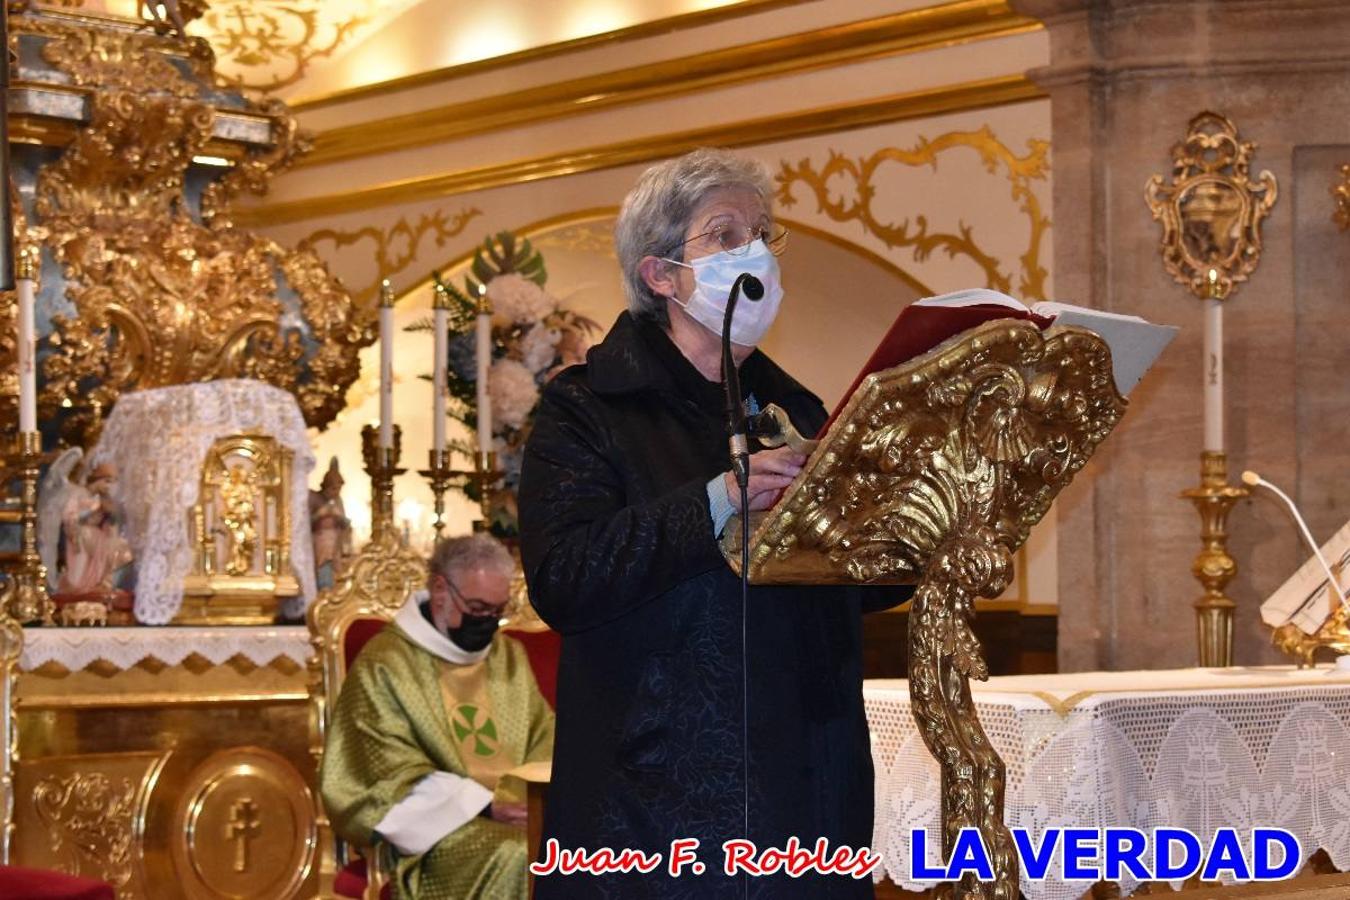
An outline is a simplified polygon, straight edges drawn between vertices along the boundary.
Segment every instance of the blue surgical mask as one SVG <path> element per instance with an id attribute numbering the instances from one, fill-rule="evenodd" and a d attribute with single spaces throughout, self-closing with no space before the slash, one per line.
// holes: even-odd
<path id="1" fill-rule="evenodd" d="M 693 270 L 696 286 L 686 303 L 672 297 L 696 322 L 721 337 L 728 296 L 737 277 L 747 272 L 763 283 L 765 294 L 759 301 L 750 301 L 742 294 L 737 303 L 730 331 L 730 338 L 733 343 L 748 347 L 756 347 L 772 325 L 781 304 L 783 293 L 777 259 L 761 238 L 750 243 L 746 252 L 737 255 L 724 250 L 684 263 L 669 259 L 665 261 Z"/>

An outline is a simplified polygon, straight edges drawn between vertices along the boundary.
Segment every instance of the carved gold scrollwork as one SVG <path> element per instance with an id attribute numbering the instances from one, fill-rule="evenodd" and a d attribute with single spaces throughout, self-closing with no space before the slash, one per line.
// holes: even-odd
<path id="1" fill-rule="evenodd" d="M 359 304 L 375 300 L 382 281 L 407 269 L 417 258 L 423 239 L 429 237 L 442 249 L 450 240 L 463 232 L 470 220 L 482 214 L 481 210 L 470 206 L 451 215 L 442 210 L 420 216 L 414 226 L 405 216 L 388 228 L 369 226 L 357 230 L 345 231 L 326 228 L 317 230 L 298 242 L 297 248 L 312 251 L 317 245 L 331 243 L 334 252 L 369 240 L 374 246 L 375 275 L 363 286 L 352 294 Z"/>
<path id="2" fill-rule="evenodd" d="M 977 246 L 972 227 L 962 224 L 957 233 L 931 232 L 925 215 L 898 223 L 880 221 L 873 207 L 878 196 L 877 173 L 886 162 L 912 167 L 937 165 L 941 153 L 961 147 L 975 150 L 991 174 L 1003 167 L 1011 186 L 1011 195 L 1030 225 L 1029 249 L 1020 257 L 1021 269 L 1018 291 L 1025 298 L 1044 298 L 1046 272 L 1039 260 L 1042 239 L 1050 224 L 1032 187 L 1033 181 L 1044 181 L 1049 170 L 1048 141 L 1032 139 L 1027 153 L 1020 157 L 1002 143 L 987 125 L 974 132 L 950 132 L 933 140 L 921 139 L 913 149 L 884 148 L 865 158 L 852 159 L 832 151 L 824 165 L 818 168 L 806 158 L 793 165 L 783 161 L 776 177 L 779 201 L 788 208 L 796 202 L 792 187 L 800 181 L 814 193 L 819 210 L 837 222 L 857 221 L 888 247 L 912 247 L 916 261 L 924 260 L 935 250 L 968 257 L 984 272 L 988 288 L 1010 293 L 1011 278 L 998 259 Z M 853 184 L 852 199 L 831 186 L 831 182 L 842 177 Z"/>
<path id="3" fill-rule="evenodd" d="M 1250 176 L 1250 159 L 1256 144 L 1239 140 L 1236 125 L 1221 114 L 1202 111 L 1190 121 L 1186 138 L 1173 147 L 1172 184 L 1164 184 L 1162 175 L 1152 175 L 1146 184 L 1145 196 L 1154 219 L 1163 223 L 1161 249 L 1165 268 L 1178 283 L 1186 285 L 1197 298 L 1225 297 L 1256 268 L 1261 252 L 1260 226 L 1278 197 L 1277 181 L 1272 173 L 1264 169 L 1255 181 Z M 1211 285 L 1210 272 L 1216 273 L 1216 283 Z"/>
<path id="4" fill-rule="evenodd" d="M 1342 231 L 1350 229 L 1350 162 L 1339 167 L 1340 181 L 1332 187 L 1331 192 L 1335 201 L 1336 207 L 1332 218 Z"/>
<path id="5" fill-rule="evenodd" d="M 63 406 L 64 437 L 76 443 L 90 444 L 107 412 L 123 391 L 229 377 L 255 377 L 296 393 L 308 424 L 321 427 L 337 414 L 358 368 L 357 351 L 374 338 L 375 304 L 357 305 L 312 251 L 288 251 L 270 240 L 232 226 L 228 204 L 242 192 L 265 193 L 268 181 L 308 145 L 282 104 L 274 102 L 256 108 L 272 121 L 272 145 L 252 149 L 202 194 L 200 222 L 194 219 L 185 190 L 186 170 L 212 137 L 217 112 L 178 65 L 210 83 L 210 50 L 203 42 L 184 63 L 181 43 L 155 35 L 24 17 L 17 27 L 51 36 L 43 51 L 46 59 L 77 82 L 98 88 L 89 98 L 90 119 L 60 158 L 40 169 L 33 206 L 45 233 L 41 244 L 63 267 L 65 301 L 52 316 L 52 333 L 46 338 L 40 406 L 50 416 Z"/>
<path id="6" fill-rule="evenodd" d="M 9 865 L 14 828 L 15 810 L 14 778 L 17 761 L 18 738 L 17 727 L 17 707 L 14 696 L 23 641 L 23 628 L 8 613 L 17 591 L 17 581 L 11 577 L 0 591 L 0 865 Z"/>
<path id="7" fill-rule="evenodd" d="M 51 851 L 57 853 L 66 852 L 63 870 L 71 874 L 91 873 L 118 888 L 125 886 L 131 878 L 137 787 L 128 777 L 115 781 L 100 772 L 44 777 L 35 788 L 32 802 L 39 818 L 49 829 Z"/>
<path id="8" fill-rule="evenodd" d="M 354 33 L 370 21 L 369 15 L 350 15 L 351 4 L 332 5 L 348 14 L 328 12 L 321 0 L 216 0 L 209 7 L 204 20 L 205 31 L 222 60 L 223 78 L 227 83 L 263 91 L 274 91 L 296 83 L 305 75 L 311 62 L 331 55 L 347 43 Z M 366 1 L 367 10 L 378 10 L 380 4 Z"/>
<path id="9" fill-rule="evenodd" d="M 803 472 L 772 511 L 758 523 L 752 536 L 750 578 L 753 583 L 844 583 L 919 584 L 909 616 L 911 704 L 919 730 L 942 769 L 944 853 L 949 855 L 962 828 L 978 828 L 990 852 L 995 878 L 983 884 L 970 875 L 959 883 L 958 897 L 1013 900 L 1018 896 L 1017 863 L 1012 839 L 1002 820 L 1005 768 L 979 724 L 967 681 L 989 675 L 971 625 L 976 597 L 996 598 L 1013 578 L 1012 556 L 1061 491 L 1123 415 L 1126 403 L 1115 390 L 1109 348 L 1098 336 L 1076 328 L 1053 328 L 1043 334 L 1030 322 L 1003 320 L 982 324 L 912 362 L 868 377 L 850 399 Z M 724 554 L 738 568 L 737 527 L 728 526 Z"/>

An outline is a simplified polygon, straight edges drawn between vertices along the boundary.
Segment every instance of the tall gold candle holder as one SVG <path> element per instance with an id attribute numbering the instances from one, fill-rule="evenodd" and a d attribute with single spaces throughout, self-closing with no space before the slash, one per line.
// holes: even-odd
<path id="1" fill-rule="evenodd" d="M 1200 515 L 1202 549 L 1192 564 L 1192 573 L 1204 588 L 1204 593 L 1195 603 L 1199 663 L 1200 667 L 1226 667 L 1232 665 L 1233 649 L 1233 615 L 1236 604 L 1223 591 L 1238 571 L 1236 563 L 1227 550 L 1227 519 L 1236 501 L 1249 495 L 1248 488 L 1227 483 L 1226 453 L 1205 450 L 1201 455 L 1201 486 L 1182 492 L 1181 497 L 1192 501 Z"/>
<path id="2" fill-rule="evenodd" d="M 42 458 L 40 433 L 35 431 L 19 433 L 14 459 L 21 483 L 21 544 L 18 563 L 10 577 L 14 587 L 9 591 L 9 615 L 20 623 L 41 622 L 48 625 L 53 624 L 54 605 L 48 593 L 46 568 L 37 550 L 37 493 L 38 479 Z"/>
<path id="3" fill-rule="evenodd" d="M 395 521 L 393 490 L 393 479 L 407 471 L 398 467 L 401 445 L 401 429 L 396 424 L 393 428 L 393 447 L 380 447 L 378 427 L 367 425 L 362 428 L 363 457 L 366 471 L 371 479 L 372 527 L 372 542 L 380 544 L 399 541 L 400 537 Z"/>
<path id="4" fill-rule="evenodd" d="M 475 531 L 486 531 L 490 529 L 491 519 L 491 503 L 496 486 L 504 474 L 498 467 L 498 459 L 495 451 L 480 451 L 474 454 L 474 470 L 458 470 L 451 473 L 455 476 L 466 478 L 468 482 L 476 486 L 481 510 L 481 519 L 475 522 L 473 527 Z"/>
<path id="5" fill-rule="evenodd" d="M 440 451 L 433 449 L 429 451 L 429 469 L 419 470 L 420 475 L 428 481 L 434 497 L 434 522 L 435 539 L 438 544 L 443 537 L 445 503 L 444 495 L 459 473 L 452 469 L 450 463 L 450 452 L 447 448 Z"/>

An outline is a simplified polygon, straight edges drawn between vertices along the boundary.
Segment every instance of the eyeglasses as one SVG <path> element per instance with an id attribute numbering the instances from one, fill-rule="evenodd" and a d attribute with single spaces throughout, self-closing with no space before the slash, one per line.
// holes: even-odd
<path id="1" fill-rule="evenodd" d="M 458 600 L 463 612 L 473 616 L 500 616 L 504 611 L 507 604 L 492 604 L 480 599 L 466 597 L 450 578 L 446 577 L 445 580 L 452 593 Z"/>
<path id="2" fill-rule="evenodd" d="M 789 230 L 780 225 L 759 226 L 751 227 L 739 221 L 727 220 L 704 232 L 687 239 L 672 247 L 669 253 L 681 248 L 690 243 L 708 237 L 713 237 L 724 252 L 738 257 L 748 254 L 751 244 L 758 239 L 763 239 L 766 246 L 773 255 L 778 256 L 785 251 Z"/>

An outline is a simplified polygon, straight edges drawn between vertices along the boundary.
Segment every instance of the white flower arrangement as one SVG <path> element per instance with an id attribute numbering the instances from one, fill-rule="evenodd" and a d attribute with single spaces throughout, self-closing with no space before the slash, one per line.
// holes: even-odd
<path id="1" fill-rule="evenodd" d="M 494 325 L 524 325 L 540 321 L 558 309 L 558 301 L 537 283 L 514 272 L 506 272 L 493 277 L 487 284 L 486 293 L 492 308 Z"/>
<path id="2" fill-rule="evenodd" d="M 488 376 L 488 392 L 491 400 L 494 423 L 499 423 L 498 433 L 505 429 L 521 430 L 529 419 L 539 399 L 540 393 L 534 374 L 523 363 L 505 357 L 492 363 Z"/>

